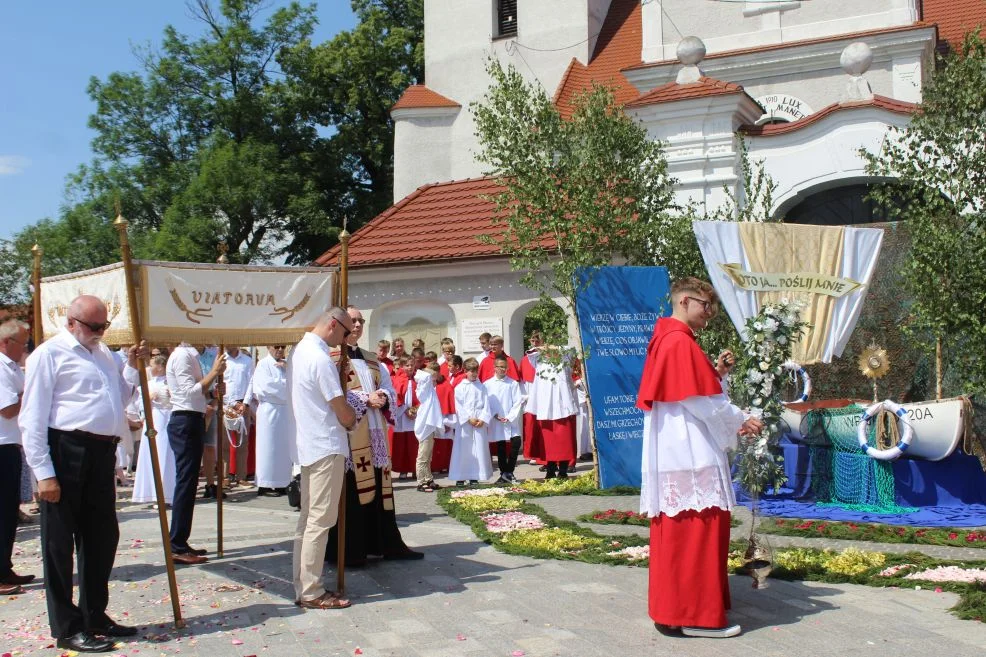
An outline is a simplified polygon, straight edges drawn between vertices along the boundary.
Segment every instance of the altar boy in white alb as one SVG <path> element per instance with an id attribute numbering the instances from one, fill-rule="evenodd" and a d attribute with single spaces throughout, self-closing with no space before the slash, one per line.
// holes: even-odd
<path id="1" fill-rule="evenodd" d="M 280 496 L 291 480 L 293 463 L 298 460 L 292 411 L 288 403 L 285 345 L 268 346 L 268 355 L 258 363 L 244 398 L 244 405 L 255 406 L 256 428 L 256 483 L 259 495 Z"/>
<path id="2" fill-rule="evenodd" d="M 473 483 L 491 478 L 492 467 L 488 443 L 488 426 L 492 419 L 487 391 L 483 384 L 478 381 L 479 363 L 473 358 L 468 358 L 463 365 L 467 378 L 455 388 L 455 404 L 457 420 L 457 428 L 452 451 L 449 478 L 456 481 L 456 485 L 464 485 L 466 481 Z"/>
<path id="3" fill-rule="evenodd" d="M 495 357 L 494 377 L 485 381 L 484 385 L 487 389 L 492 415 L 489 436 L 490 443 L 496 443 L 497 453 L 497 461 L 500 472 L 498 483 L 509 483 L 515 480 L 514 471 L 518 453 L 521 446 L 521 430 L 519 418 L 524 400 L 519 383 L 507 375 L 508 361 L 505 355 Z"/>

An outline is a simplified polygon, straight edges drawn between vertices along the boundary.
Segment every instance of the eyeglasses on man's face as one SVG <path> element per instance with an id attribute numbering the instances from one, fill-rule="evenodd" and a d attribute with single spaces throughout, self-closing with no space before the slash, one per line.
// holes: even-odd
<path id="1" fill-rule="evenodd" d="M 704 312 L 709 313 L 716 311 L 717 305 L 715 302 L 688 296 L 684 298 L 688 300 L 694 301 L 702 306 Z"/>
<path id="2" fill-rule="evenodd" d="M 70 317 L 71 320 L 80 324 L 88 328 L 91 332 L 96 333 L 104 332 L 106 330 L 111 326 L 111 322 L 96 323 L 92 323 L 86 322 L 74 317 Z"/>

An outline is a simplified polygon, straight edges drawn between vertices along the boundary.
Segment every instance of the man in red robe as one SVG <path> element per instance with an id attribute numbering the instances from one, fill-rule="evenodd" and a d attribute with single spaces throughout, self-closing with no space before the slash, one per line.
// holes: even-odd
<path id="1" fill-rule="evenodd" d="M 650 516 L 649 613 L 658 630 L 667 634 L 724 638 L 740 634 L 740 625 L 729 625 L 725 613 L 730 607 L 727 566 L 731 508 L 735 504 L 726 450 L 736 446 L 736 435 L 756 435 L 764 424 L 732 405 L 723 391 L 720 378 L 734 365 L 731 353 L 723 352 L 715 366 L 697 344 L 694 332 L 703 329 L 718 310 L 718 298 L 710 283 L 694 278 L 684 278 L 671 286 L 672 317 L 659 318 L 649 345 L 636 405 L 644 412 L 641 501 L 640 513 Z"/>

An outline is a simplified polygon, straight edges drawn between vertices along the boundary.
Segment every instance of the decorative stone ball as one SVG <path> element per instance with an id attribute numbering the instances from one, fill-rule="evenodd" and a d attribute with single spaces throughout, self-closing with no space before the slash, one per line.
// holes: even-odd
<path id="1" fill-rule="evenodd" d="M 873 56 L 871 49 L 865 42 L 854 42 L 849 45 L 842 51 L 840 59 L 840 65 L 847 74 L 851 76 L 859 76 L 866 72 L 872 64 Z"/>
<path id="2" fill-rule="evenodd" d="M 706 54 L 706 48 L 704 42 L 699 38 L 694 36 L 690 36 L 684 38 L 678 45 L 676 51 L 677 57 L 682 64 L 687 65 L 696 65 L 703 60 Z"/>

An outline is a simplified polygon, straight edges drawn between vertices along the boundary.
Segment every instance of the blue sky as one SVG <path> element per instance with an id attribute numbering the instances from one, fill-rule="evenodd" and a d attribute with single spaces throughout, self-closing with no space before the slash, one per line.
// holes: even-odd
<path id="1" fill-rule="evenodd" d="M 159 46 L 165 25 L 172 24 L 183 34 L 200 35 L 201 25 L 191 18 L 183 0 L 59 0 L 46 1 L 15 0 L 4 2 L 0 17 L 0 239 L 6 239 L 25 226 L 46 217 L 56 218 L 65 197 L 66 176 L 91 159 L 90 142 L 94 134 L 85 126 L 94 106 L 85 91 L 91 76 L 104 79 L 113 71 L 138 71 L 139 65 L 132 53 L 132 44 Z M 313 40 L 317 43 L 355 25 L 349 0 L 322 0 L 318 5 L 318 24 Z M 271 7 L 286 5 L 284 0 L 270 0 Z"/>

